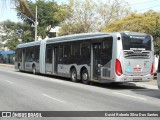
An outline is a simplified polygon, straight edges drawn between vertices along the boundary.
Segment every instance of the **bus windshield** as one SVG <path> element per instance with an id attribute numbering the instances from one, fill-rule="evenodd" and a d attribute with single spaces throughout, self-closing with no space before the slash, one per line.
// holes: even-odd
<path id="1" fill-rule="evenodd" d="M 148 35 L 144 36 L 140 36 L 130 35 L 122 34 L 122 40 L 123 50 L 151 50 L 151 36 Z"/>

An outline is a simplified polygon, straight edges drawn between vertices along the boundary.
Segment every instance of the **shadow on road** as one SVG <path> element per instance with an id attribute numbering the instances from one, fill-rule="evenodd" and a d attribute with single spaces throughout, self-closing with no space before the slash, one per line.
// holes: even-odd
<path id="1" fill-rule="evenodd" d="M 129 90 L 136 94 L 142 95 L 146 96 L 160 99 L 160 90 L 150 89 L 142 87 L 139 87 L 134 84 L 135 83 L 130 83 L 116 84 L 109 83 L 107 84 L 100 84 L 94 83 L 94 86 L 106 88 L 108 89 L 119 90 L 123 91 L 124 90 Z"/>
<path id="2" fill-rule="evenodd" d="M 135 84 L 131 83 L 106 83 L 104 84 L 96 83 L 91 84 L 98 87 L 101 87 L 109 89 L 119 90 L 132 89 L 145 89 L 147 88 L 136 86 Z"/>
<path id="3" fill-rule="evenodd" d="M 156 98 L 160 99 L 160 90 L 146 89 L 144 90 L 132 90 L 134 93 L 147 96 Z"/>
<path id="4" fill-rule="evenodd" d="M 92 86 L 104 88 L 108 89 L 112 89 L 117 90 L 117 89 L 121 90 L 130 89 L 139 89 L 146 90 L 144 89 L 148 90 L 146 88 L 137 86 L 133 83 L 102 83 L 104 84 L 100 83 L 92 82 L 90 85 Z M 46 77 L 58 79 L 64 81 L 72 82 L 70 78 L 55 76 L 51 75 L 37 74 L 39 76 L 45 76 Z M 33 74 L 32 73 L 21 71 L 21 72 L 29 74 Z M 83 84 L 80 82 L 76 83 L 79 84 Z"/>
<path id="5" fill-rule="evenodd" d="M 114 89 L 114 90 L 118 89 L 122 90 L 129 89 L 147 89 L 143 87 L 139 87 L 132 83 L 102 83 L 104 84 L 100 83 L 92 82 L 90 85 L 92 86 L 104 88 L 109 89 Z M 58 79 L 64 81 L 72 82 L 70 78 L 62 77 L 57 76 L 49 75 L 38 74 L 38 75 L 52 78 Z M 80 81 L 76 84 L 82 84 Z"/>

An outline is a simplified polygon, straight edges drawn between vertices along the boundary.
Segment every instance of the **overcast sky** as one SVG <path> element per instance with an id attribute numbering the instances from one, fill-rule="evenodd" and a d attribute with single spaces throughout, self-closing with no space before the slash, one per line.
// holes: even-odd
<path id="1" fill-rule="evenodd" d="M 150 10 L 148 9 L 152 9 L 156 11 L 160 11 L 160 0 L 127 0 L 125 1 L 129 2 L 130 6 L 131 6 L 132 10 L 136 10 L 137 12 L 141 12 L 141 13 Z M 9 1 L 11 0 L 7 0 L 7 1 L 4 6 L 3 0 L 0 0 L 0 22 L 4 21 L 8 19 L 15 22 L 21 21 L 17 19 L 19 18 L 17 18 L 15 10 L 12 8 L 14 7 Z M 66 0 L 57 0 L 59 3 L 68 1 Z M 36 0 L 32 0 L 34 1 Z"/>

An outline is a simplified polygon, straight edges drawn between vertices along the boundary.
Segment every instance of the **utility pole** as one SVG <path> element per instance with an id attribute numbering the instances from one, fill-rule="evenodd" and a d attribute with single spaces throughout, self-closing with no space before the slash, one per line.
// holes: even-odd
<path id="1" fill-rule="evenodd" d="M 36 8 L 35 19 L 35 41 L 37 41 L 37 6 L 36 4 Z"/>

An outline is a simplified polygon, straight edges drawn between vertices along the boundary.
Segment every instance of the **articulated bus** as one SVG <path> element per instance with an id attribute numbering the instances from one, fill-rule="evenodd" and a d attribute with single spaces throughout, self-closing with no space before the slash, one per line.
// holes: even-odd
<path id="1" fill-rule="evenodd" d="M 57 37 L 39 41 L 21 44 L 17 46 L 15 58 L 15 68 L 21 71 L 28 71 L 33 72 L 33 74 L 39 73 L 42 74 L 46 74 L 60 76 L 71 78 L 73 82 L 81 81 L 86 84 L 92 81 L 97 82 L 103 83 L 112 82 L 136 82 L 149 81 L 153 79 L 154 69 L 154 53 L 153 40 L 152 36 L 144 33 L 132 32 L 118 32 L 116 33 L 87 33 Z"/>

